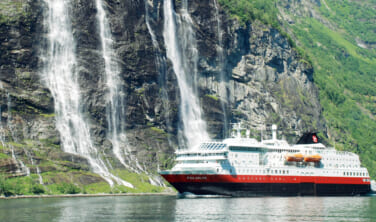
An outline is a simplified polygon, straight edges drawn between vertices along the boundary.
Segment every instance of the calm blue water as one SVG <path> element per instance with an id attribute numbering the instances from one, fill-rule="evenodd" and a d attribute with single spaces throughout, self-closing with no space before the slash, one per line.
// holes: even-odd
<path id="1" fill-rule="evenodd" d="M 172 196 L 119 196 L 115 197 L 93 197 L 71 198 L 22 199 L 8 200 L 0 200 L 0 222 L 35 221 L 39 222 L 50 221 L 75 221 L 79 222 L 88 221 L 185 221 L 261 221 L 376 221 L 376 197 L 271 197 L 249 198 L 186 198 L 182 199 Z"/>

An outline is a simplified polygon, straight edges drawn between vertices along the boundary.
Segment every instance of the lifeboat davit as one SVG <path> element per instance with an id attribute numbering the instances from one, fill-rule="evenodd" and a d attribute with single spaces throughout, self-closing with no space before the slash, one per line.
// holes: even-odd
<path id="1" fill-rule="evenodd" d="M 290 162 L 292 161 L 296 162 L 300 162 L 303 161 L 304 157 L 303 154 L 299 153 L 294 153 L 296 154 L 288 154 L 285 156 L 286 160 Z"/>
<path id="2" fill-rule="evenodd" d="M 321 156 L 317 154 L 313 154 L 315 155 L 309 155 L 304 157 L 304 161 L 307 162 L 320 162 L 321 160 Z"/>

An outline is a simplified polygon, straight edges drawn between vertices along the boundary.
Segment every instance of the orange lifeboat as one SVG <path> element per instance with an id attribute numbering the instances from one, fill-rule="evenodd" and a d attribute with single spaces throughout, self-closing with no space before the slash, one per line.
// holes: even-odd
<path id="1" fill-rule="evenodd" d="M 296 154 L 288 154 L 285 156 L 286 160 L 290 162 L 292 161 L 296 162 L 300 162 L 303 161 L 304 157 L 303 154 L 299 153 L 294 153 Z"/>
<path id="2" fill-rule="evenodd" d="M 320 162 L 321 160 L 321 156 L 317 154 L 313 154 L 315 155 L 309 155 L 305 157 L 304 156 L 304 161 L 307 162 Z"/>

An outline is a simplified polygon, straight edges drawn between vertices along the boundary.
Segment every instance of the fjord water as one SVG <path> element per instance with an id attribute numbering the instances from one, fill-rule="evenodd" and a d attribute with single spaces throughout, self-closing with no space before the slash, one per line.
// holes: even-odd
<path id="1" fill-rule="evenodd" d="M 249 198 L 188 198 L 180 199 L 174 196 L 118 196 L 116 197 L 93 197 L 29 199 L 0 200 L 0 221 L 37 221 L 41 222 L 48 221 L 128 221 L 250 221 L 376 221 L 376 197 L 271 197 Z"/>

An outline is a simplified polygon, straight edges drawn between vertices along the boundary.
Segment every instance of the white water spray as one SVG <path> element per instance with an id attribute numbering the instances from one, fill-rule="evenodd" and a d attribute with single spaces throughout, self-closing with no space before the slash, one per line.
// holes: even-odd
<path id="1" fill-rule="evenodd" d="M 175 12 L 173 8 L 172 0 L 164 0 L 164 27 L 163 34 L 168 58 L 172 61 L 173 67 L 179 86 L 181 102 L 180 103 L 180 112 L 184 138 L 185 142 L 180 141 L 180 147 L 185 147 L 192 148 L 196 146 L 201 142 L 210 139 L 206 130 L 206 124 L 202 117 L 201 109 L 197 95 L 197 70 L 198 52 L 196 46 L 196 41 L 192 27 L 192 20 L 188 12 L 188 6 L 186 0 L 182 2 L 181 16 L 178 16 Z M 180 27 L 177 28 L 177 22 Z"/>
<path id="2" fill-rule="evenodd" d="M 82 100 L 78 80 L 77 63 L 75 53 L 75 43 L 71 28 L 71 22 L 69 18 L 68 1 L 64 0 L 44 0 L 48 6 L 48 13 L 45 24 L 48 29 L 48 40 L 47 48 L 42 57 L 45 63 L 45 68 L 42 74 L 46 85 L 50 90 L 54 99 L 55 104 L 56 126 L 60 134 L 62 147 L 64 151 L 82 156 L 88 159 L 91 166 L 92 170 L 103 178 L 112 186 L 116 183 L 131 187 L 133 186 L 110 173 L 100 154 L 96 148 L 92 143 L 88 124 L 82 112 Z"/>

